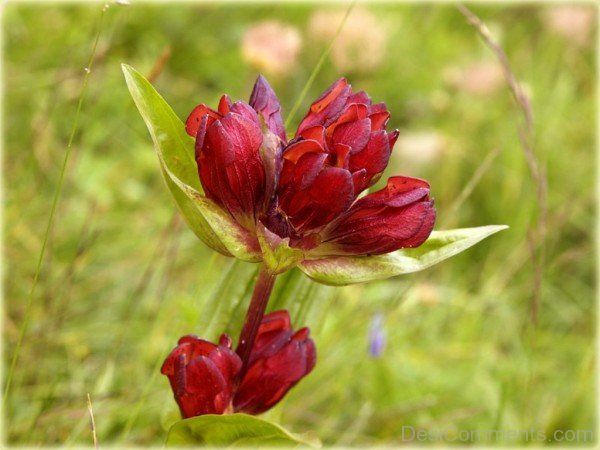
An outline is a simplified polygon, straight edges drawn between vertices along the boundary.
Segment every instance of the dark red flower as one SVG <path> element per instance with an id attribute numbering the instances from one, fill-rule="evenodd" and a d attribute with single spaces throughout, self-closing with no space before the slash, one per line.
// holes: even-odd
<path id="1" fill-rule="evenodd" d="M 421 245 L 433 230 L 435 212 L 427 181 L 405 177 L 392 177 L 386 187 L 357 200 L 360 193 L 377 182 L 388 164 L 392 148 L 398 137 L 398 130 L 385 131 L 390 115 L 384 103 L 374 104 L 364 90 L 353 94 L 351 86 L 341 77 L 312 104 L 292 140 L 287 143 L 277 97 L 264 78 L 259 77 L 253 91 L 249 105 L 243 102 L 232 104 L 224 95 L 217 111 L 200 104 L 187 119 L 187 132 L 196 137 L 197 159 L 201 181 L 209 197 L 223 206 L 243 226 L 254 233 L 259 222 L 280 238 L 289 238 L 289 245 L 303 250 L 309 259 L 338 255 L 373 255 Z"/>
<path id="2" fill-rule="evenodd" d="M 234 398 L 234 410 L 252 414 L 259 414 L 269 409 L 277 403 L 291 388 L 314 368 L 316 361 L 316 349 L 314 343 L 309 337 L 309 329 L 306 327 L 294 332 L 291 327 L 290 317 L 287 311 L 277 311 L 265 316 L 260 326 L 250 357 L 248 369 Z"/>
<path id="3" fill-rule="evenodd" d="M 233 351 L 230 338 L 222 334 L 218 346 L 212 343 L 194 336 L 185 336 L 180 339 L 177 346 L 166 359 L 161 370 L 169 379 L 176 400 L 184 418 L 207 414 L 219 414 L 235 412 L 242 412 L 250 414 L 259 414 L 269 409 L 281 400 L 290 389 L 313 369 L 316 361 L 316 351 L 314 342 L 309 338 L 309 328 L 302 328 L 296 332 L 292 330 L 288 311 L 277 311 L 264 316 L 250 356 L 248 369 L 236 389 L 237 377 L 242 365 L 240 357 Z"/>
<path id="4" fill-rule="evenodd" d="M 231 348 L 231 339 L 225 335 L 220 337 L 219 345 L 188 335 L 179 339 L 178 346 L 169 354 L 160 371 L 168 377 L 176 400 L 184 418 L 207 414 L 222 414 L 231 409 L 231 402 L 233 394 L 233 384 L 242 364 L 241 359 Z"/>

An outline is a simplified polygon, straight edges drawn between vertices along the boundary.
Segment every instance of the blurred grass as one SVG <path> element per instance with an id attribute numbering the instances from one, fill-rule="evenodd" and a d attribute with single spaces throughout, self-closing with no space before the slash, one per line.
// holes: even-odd
<path id="1" fill-rule="evenodd" d="M 424 273 L 343 289 L 319 288 L 293 272 L 279 280 L 271 307 L 280 307 L 288 290 L 313 301 L 306 305 L 290 305 L 298 324 L 311 326 L 320 353 L 317 368 L 270 414 L 295 431 L 314 430 L 325 444 L 368 445 L 400 443 L 402 425 L 432 430 L 497 428 L 518 430 L 595 429 L 595 263 L 593 255 L 596 68 L 594 45 L 578 45 L 551 31 L 543 18 L 550 5 L 474 7 L 475 11 L 500 39 L 516 74 L 531 94 L 536 123 L 535 150 L 547 170 L 549 189 L 547 256 L 538 324 L 530 323 L 533 271 L 526 237 L 537 216 L 536 195 L 517 136 L 518 113 L 506 87 L 479 96 L 448 83 L 448 74 L 475 61 L 496 61 L 452 5 L 378 5 L 369 8 L 389 30 L 387 56 L 378 70 L 339 72 L 328 59 L 294 120 L 298 121 L 312 99 L 341 74 L 377 101 L 385 101 L 393 115 L 390 124 L 409 137 L 413 132 L 433 132 L 445 142 L 440 156 L 418 164 L 398 150 L 386 173 L 424 177 L 432 183 L 440 223 L 447 227 L 508 223 L 511 229 Z M 167 381 L 157 370 L 178 337 L 189 332 L 213 338 L 224 329 L 235 331 L 240 314 L 220 324 L 211 321 L 219 306 L 211 303 L 233 263 L 237 274 L 235 291 L 247 301 L 254 268 L 211 253 L 184 227 L 162 182 L 149 136 L 129 97 L 119 67 L 123 61 L 148 74 L 167 47 L 172 53 L 154 84 L 182 118 L 198 103 L 216 104 L 221 93 L 247 100 L 257 71 L 241 59 L 240 44 L 245 28 L 262 19 L 276 19 L 299 27 L 305 40 L 298 67 L 288 76 L 268 77 L 288 113 L 326 45 L 306 32 L 316 5 L 136 4 L 124 8 L 113 4 L 107 12 L 57 214 L 12 386 L 5 408 L 7 442 L 31 445 L 92 445 L 86 395 L 91 394 L 100 443 L 162 444 L 166 426 L 177 414 Z M 4 362 L 12 357 L 61 164 L 71 127 L 102 4 L 76 5 L 9 4 L 4 7 L 5 269 Z M 369 321 L 378 311 L 384 314 L 388 345 L 381 359 L 367 355 Z M 458 210 L 451 206 L 490 152 L 500 152 Z M 365 40 L 375 30 L 363 29 Z M 345 5 L 329 7 L 344 13 Z"/>

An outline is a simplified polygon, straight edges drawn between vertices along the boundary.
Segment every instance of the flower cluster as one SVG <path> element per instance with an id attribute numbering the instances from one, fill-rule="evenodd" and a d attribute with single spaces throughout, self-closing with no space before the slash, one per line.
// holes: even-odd
<path id="1" fill-rule="evenodd" d="M 300 252 L 304 260 L 335 256 L 384 254 L 401 248 L 417 247 L 427 239 L 434 225 L 435 213 L 428 182 L 419 179 L 400 176 L 391 177 L 383 189 L 360 198 L 360 194 L 378 181 L 387 165 L 399 131 L 385 131 L 390 115 L 384 103 L 373 103 L 364 91 L 354 93 L 345 79 L 341 77 L 314 102 L 300 124 L 293 138 L 288 141 L 276 95 L 265 79 L 259 75 L 249 102 L 232 102 L 226 94 L 222 97 L 216 110 L 202 104 L 195 108 L 186 121 L 186 132 L 195 138 L 195 151 L 200 179 L 206 196 L 226 211 L 246 230 L 253 241 L 248 246 L 258 247 L 259 233 L 265 234 L 273 241 L 282 242 Z"/>
<path id="2" fill-rule="evenodd" d="M 237 350 L 233 351 L 231 339 L 224 334 L 217 345 L 193 336 L 184 336 L 163 364 L 162 373 L 168 376 L 183 417 L 240 412 L 260 414 L 276 404 L 315 365 L 316 351 L 307 328 L 293 332 L 287 311 L 272 312 L 261 320 L 276 275 L 305 260 L 342 256 L 378 255 L 422 244 L 431 233 L 436 217 L 427 181 L 399 176 L 390 178 L 385 188 L 358 198 L 379 180 L 388 163 L 398 132 L 385 130 L 390 115 L 384 103 L 373 103 L 365 92 L 354 92 L 344 78 L 339 79 L 314 101 L 291 140 L 286 134 L 277 97 L 265 79 L 259 76 L 248 103 L 242 101 L 232 102 L 226 94 L 222 97 L 216 110 L 202 104 L 195 108 L 186 121 L 186 132 L 195 138 L 195 158 L 205 196 L 245 234 L 245 245 L 250 249 L 259 249 L 264 265 L 256 286 Z"/>
<path id="3" fill-rule="evenodd" d="M 264 316 L 250 355 L 247 370 L 239 380 L 242 361 L 240 357 L 232 348 L 232 340 L 226 335 L 222 335 L 218 345 L 191 335 L 182 337 L 162 366 L 161 372 L 168 377 L 176 400 L 184 418 L 207 414 L 219 414 L 237 412 L 252 414 L 259 414 L 269 409 L 282 399 L 287 392 L 302 378 L 312 370 L 316 362 L 316 350 L 307 327 L 293 332 L 288 311 L 277 311 Z"/>

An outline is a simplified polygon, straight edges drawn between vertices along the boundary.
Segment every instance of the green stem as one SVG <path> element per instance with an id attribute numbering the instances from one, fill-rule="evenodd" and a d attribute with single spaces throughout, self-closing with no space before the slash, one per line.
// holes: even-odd
<path id="1" fill-rule="evenodd" d="M 236 352 L 240 357 L 242 361 L 242 367 L 238 375 L 238 381 L 242 379 L 246 372 L 250 358 L 250 354 L 262 320 L 275 282 L 276 275 L 269 272 L 265 265 L 261 265 L 246 317 L 239 338 Z"/>

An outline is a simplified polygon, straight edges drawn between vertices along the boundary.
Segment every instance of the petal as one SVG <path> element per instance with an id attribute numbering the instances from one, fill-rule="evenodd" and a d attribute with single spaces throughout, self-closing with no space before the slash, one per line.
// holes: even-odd
<path id="1" fill-rule="evenodd" d="M 218 112 L 222 115 L 229 113 L 231 108 L 232 104 L 231 100 L 227 94 L 226 94 L 221 97 L 218 107 Z"/>
<path id="2" fill-rule="evenodd" d="M 291 329 L 291 322 L 288 310 L 279 310 L 270 313 L 264 316 L 262 320 L 259 328 L 258 335 L 259 336 L 263 333 L 274 331 L 286 331 Z"/>
<path id="3" fill-rule="evenodd" d="M 396 177 L 389 179 L 387 187 L 357 201 L 348 212 L 339 218 L 327 232 L 319 251 L 332 255 L 372 255 L 390 252 L 398 249 L 417 246 L 426 240 L 432 230 L 435 219 L 433 203 L 429 198 L 429 184 L 423 180 L 404 177 Z"/>
<path id="4" fill-rule="evenodd" d="M 316 359 L 316 350 L 313 342 L 308 335 L 308 329 L 304 328 L 288 338 L 286 344 L 270 356 L 257 359 L 249 368 L 240 385 L 234 399 L 234 410 L 252 414 L 259 414 L 269 409 L 282 399 L 285 394 L 301 379 L 309 373 L 314 367 Z"/>
<path id="5" fill-rule="evenodd" d="M 363 169 L 366 171 L 364 182 L 358 187 L 357 193 L 374 184 L 385 169 L 389 161 L 390 155 L 390 150 L 388 138 L 385 131 L 377 131 L 370 134 L 370 138 L 366 146 L 360 151 L 351 155 L 349 167 L 350 171 L 353 172 Z"/>
<path id="6" fill-rule="evenodd" d="M 296 164 L 288 160 L 284 160 L 280 183 L 279 195 L 281 204 L 288 203 L 290 193 L 294 193 L 298 191 L 306 189 L 311 184 L 312 184 L 322 169 L 328 157 L 327 153 L 318 153 L 308 152 L 299 158 Z"/>
<path id="7" fill-rule="evenodd" d="M 220 120 L 216 121 L 207 129 L 205 142 L 200 152 L 205 159 L 199 158 L 199 164 L 201 180 L 207 191 L 232 214 L 234 218 L 247 227 L 252 227 L 253 220 L 247 219 L 253 216 L 264 205 L 265 183 L 265 172 L 260 153 L 263 136 L 257 124 L 237 113 L 230 112 Z"/>
<path id="8" fill-rule="evenodd" d="M 199 357 L 190 363 L 186 369 L 186 391 L 176 396 L 178 402 L 183 416 L 186 418 L 207 414 L 222 414 L 231 402 L 233 386 L 233 378 L 227 379 L 220 371 L 213 361 L 205 357 Z"/>
<path id="9" fill-rule="evenodd" d="M 351 147 L 351 153 L 356 153 L 361 151 L 368 143 L 371 135 L 371 121 L 367 118 L 340 124 L 335 129 L 332 136 L 332 141 L 335 143 L 339 143 L 347 145 Z"/>
<path id="10" fill-rule="evenodd" d="M 345 78 L 341 77 L 332 84 L 329 88 L 324 91 L 318 99 L 313 102 L 310 108 L 310 112 L 317 113 L 321 112 L 325 109 L 334 103 L 342 97 L 344 92 L 346 92 L 349 85 L 348 84 Z"/>
<path id="11" fill-rule="evenodd" d="M 364 91 L 360 91 L 356 93 L 355 93 L 348 97 L 347 104 L 356 103 L 364 104 L 368 106 L 372 105 L 371 104 L 371 99 L 368 94 Z"/>
<path id="12" fill-rule="evenodd" d="M 320 143 L 323 148 L 326 148 L 326 131 L 324 127 L 319 125 L 313 127 L 305 129 L 299 136 L 307 140 L 314 140 Z"/>
<path id="13" fill-rule="evenodd" d="M 285 144 L 286 140 L 285 130 L 283 120 L 281 114 L 281 107 L 278 99 L 275 93 L 269 84 L 263 76 L 259 75 L 255 83 L 249 102 L 250 106 L 261 115 L 269 130 L 278 136 Z"/>
<path id="14" fill-rule="evenodd" d="M 344 169 L 333 167 L 324 167 L 318 174 L 312 183 L 303 190 L 299 190 L 291 193 L 288 198 L 282 198 L 281 209 L 288 215 L 288 219 L 296 230 L 305 233 L 318 228 L 324 226 L 350 207 L 354 199 L 354 188 L 350 172 Z"/>
<path id="15" fill-rule="evenodd" d="M 255 110 L 248 104 L 242 101 L 236 101 L 231 107 L 231 112 L 238 114 L 256 125 L 260 130 L 260 122 L 257 114 Z"/>
<path id="16" fill-rule="evenodd" d="M 208 356 L 217 346 L 210 342 L 199 338 L 193 335 L 186 335 L 179 339 L 177 347 L 175 347 L 166 359 L 161 368 L 161 373 L 169 376 L 175 374 L 175 365 L 180 355 L 184 355 L 184 360 L 186 364 L 191 360 L 199 356 Z"/>
<path id="17" fill-rule="evenodd" d="M 202 103 L 194 108 L 186 120 L 186 131 L 191 137 L 196 137 L 198 130 L 199 126 L 203 116 L 208 115 L 214 119 L 218 119 L 222 117 L 220 113 L 207 106 Z"/>
<path id="18" fill-rule="evenodd" d="M 390 117 L 390 113 L 387 111 L 382 111 L 384 112 L 373 113 L 368 117 L 371 121 L 371 128 L 373 131 L 386 129 L 385 128 Z"/>
<path id="19" fill-rule="evenodd" d="M 265 315 L 260 325 L 256 339 L 252 350 L 250 363 L 259 358 L 266 357 L 277 352 L 281 347 L 287 343 L 293 334 L 291 327 L 291 323 L 289 314 L 287 310 L 281 310 Z"/>
<path id="20" fill-rule="evenodd" d="M 318 125 L 326 126 L 341 113 L 347 102 L 348 97 L 351 93 L 351 88 L 348 84 L 345 78 L 340 78 L 327 89 L 311 106 L 309 111 L 300 124 L 297 131 L 296 136 L 300 135 L 305 129 Z"/>
<path id="21" fill-rule="evenodd" d="M 390 150 L 392 150 L 398 138 L 399 134 L 399 130 L 394 130 L 393 132 L 389 133 L 388 132 L 388 137 Z"/>
<path id="22" fill-rule="evenodd" d="M 308 153 L 324 153 L 325 151 L 319 142 L 312 140 L 308 139 L 304 140 L 298 141 L 290 145 L 284 150 L 283 154 L 283 158 L 294 163 L 297 163 L 299 159 L 303 156 Z"/>

